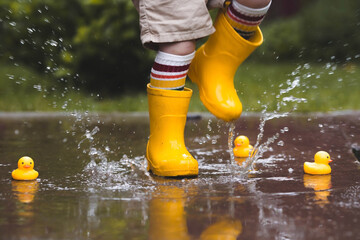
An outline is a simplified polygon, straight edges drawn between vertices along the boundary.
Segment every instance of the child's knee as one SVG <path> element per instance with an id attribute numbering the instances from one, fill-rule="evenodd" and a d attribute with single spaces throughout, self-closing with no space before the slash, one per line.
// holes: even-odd
<path id="1" fill-rule="evenodd" d="M 239 3 L 247 7 L 252 8 L 262 8 L 268 6 L 271 1 L 272 0 L 235 0 Z"/>
<path id="2" fill-rule="evenodd" d="M 159 49 L 160 51 L 172 54 L 179 55 L 187 55 L 193 52 L 194 52 L 196 44 L 195 45 L 195 40 L 189 40 L 187 41 L 178 42 L 168 43 L 160 43 L 159 45 Z"/>

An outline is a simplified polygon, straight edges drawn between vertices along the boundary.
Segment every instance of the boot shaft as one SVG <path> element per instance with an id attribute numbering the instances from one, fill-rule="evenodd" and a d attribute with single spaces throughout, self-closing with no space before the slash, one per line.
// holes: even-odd
<path id="1" fill-rule="evenodd" d="M 148 85 L 147 89 L 148 97 L 149 112 L 150 124 L 150 136 L 156 132 L 159 125 L 164 125 L 163 127 L 168 129 L 164 133 L 172 134 L 168 131 L 179 131 L 183 133 L 186 121 L 186 117 L 190 100 L 192 94 L 192 90 L 186 87 L 183 91 L 158 89 L 152 88 Z"/>
<path id="2" fill-rule="evenodd" d="M 216 32 L 210 36 L 208 40 L 204 46 L 204 50 L 205 54 L 210 56 L 213 55 L 225 54 L 227 57 L 222 59 L 227 62 L 223 63 L 238 67 L 256 48 L 262 44 L 263 40 L 263 36 L 261 31 L 258 26 L 254 34 L 254 36 L 247 40 L 240 36 L 233 28 L 228 22 L 225 17 L 223 10 L 219 10 L 219 12 L 214 25 Z"/>

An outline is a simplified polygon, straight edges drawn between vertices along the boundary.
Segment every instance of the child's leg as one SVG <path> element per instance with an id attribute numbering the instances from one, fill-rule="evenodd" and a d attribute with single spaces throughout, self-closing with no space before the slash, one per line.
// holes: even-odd
<path id="1" fill-rule="evenodd" d="M 139 0 L 135 5 L 139 11 L 139 15 L 141 35 L 141 40 L 144 46 L 158 51 L 150 75 L 150 84 L 147 85 L 150 125 L 150 135 L 147 146 L 146 154 L 149 169 L 156 175 L 163 176 L 192 176 L 198 174 L 198 164 L 186 148 L 184 140 L 184 131 L 186 120 L 187 111 L 192 93 L 192 90 L 184 87 L 185 80 L 190 63 L 194 55 L 195 47 L 195 40 L 209 35 L 215 31 L 212 21 L 204 0 L 167 1 L 157 0 Z"/>
<path id="2" fill-rule="evenodd" d="M 165 43 L 159 43 L 159 50 L 166 53 L 177 55 L 187 55 L 192 53 L 195 51 L 195 47 L 196 43 L 195 40 L 188 40 L 186 41 L 175 42 Z"/>
<path id="3" fill-rule="evenodd" d="M 260 24 L 264 18 L 271 4 L 271 0 L 237 0 L 232 2 L 227 9 L 226 14 L 226 18 L 230 24 L 240 35 L 246 39 L 249 39 L 255 33 L 256 29 Z"/>
<path id="4" fill-rule="evenodd" d="M 186 78 L 190 63 L 193 58 L 195 54 L 195 41 L 185 41 L 183 42 L 169 43 L 165 43 L 159 44 L 159 50 L 155 59 L 153 66 L 151 70 L 150 79 L 150 86 L 154 88 L 173 90 L 182 90 L 184 87 Z"/>
<path id="5" fill-rule="evenodd" d="M 214 25 L 216 32 L 209 37 L 208 41 L 197 50 L 188 72 L 190 79 L 198 85 L 200 97 L 203 103 L 212 114 L 221 119 L 227 121 L 233 121 L 240 117 L 242 110 L 242 105 L 234 87 L 234 76 L 236 71 L 239 66 L 256 48 L 262 44 L 263 40 L 262 34 L 258 26 L 262 19 L 270 4 L 270 0 L 237 0 L 230 3 L 226 10 L 220 11 Z M 235 19 L 240 21 L 245 27 L 241 30 L 244 36 L 243 38 L 235 29 L 231 22 L 239 28 L 239 24 L 234 20 L 229 21 L 229 11 Z M 240 5 L 241 15 L 234 11 L 239 8 Z M 249 30 L 246 24 L 251 25 Z M 245 6 L 238 2 L 249 5 Z"/>
<path id="6" fill-rule="evenodd" d="M 164 43 L 160 43 L 158 52 L 151 70 L 150 79 L 150 83 L 147 88 L 149 109 L 150 125 L 150 135 L 147 147 L 147 151 L 146 155 L 149 169 L 155 174 L 161 176 L 192 176 L 198 174 L 198 164 L 185 147 L 184 138 L 184 130 L 189 102 L 192 94 L 192 90 L 184 87 L 186 77 L 189 66 L 195 54 L 195 41 L 182 41 L 184 42 Z"/>

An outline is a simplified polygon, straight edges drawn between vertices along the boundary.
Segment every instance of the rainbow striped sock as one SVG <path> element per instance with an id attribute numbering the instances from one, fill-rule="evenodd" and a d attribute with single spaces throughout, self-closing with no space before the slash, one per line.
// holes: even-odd
<path id="1" fill-rule="evenodd" d="M 253 36 L 256 29 L 260 24 L 264 18 L 271 4 L 271 0 L 266 7 L 260 8 L 250 8 L 239 3 L 235 0 L 233 0 L 227 9 L 225 16 L 230 24 L 243 38 L 248 39 Z"/>
<path id="2" fill-rule="evenodd" d="M 159 51 L 156 56 L 155 61 L 151 70 L 150 79 L 150 86 L 154 88 L 166 89 L 173 90 L 182 90 L 184 87 L 187 74 L 190 64 L 193 58 L 194 58 L 195 52 L 184 56 L 171 54 Z"/>

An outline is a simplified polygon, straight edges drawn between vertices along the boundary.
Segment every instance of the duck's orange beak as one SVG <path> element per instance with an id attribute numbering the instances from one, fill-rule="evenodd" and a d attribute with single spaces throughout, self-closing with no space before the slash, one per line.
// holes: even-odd
<path id="1" fill-rule="evenodd" d="M 331 159 L 327 161 L 329 162 L 327 163 L 330 163 L 334 160 Z"/>
<path id="2" fill-rule="evenodd" d="M 25 168 L 30 168 L 31 166 L 26 164 L 24 167 Z"/>

